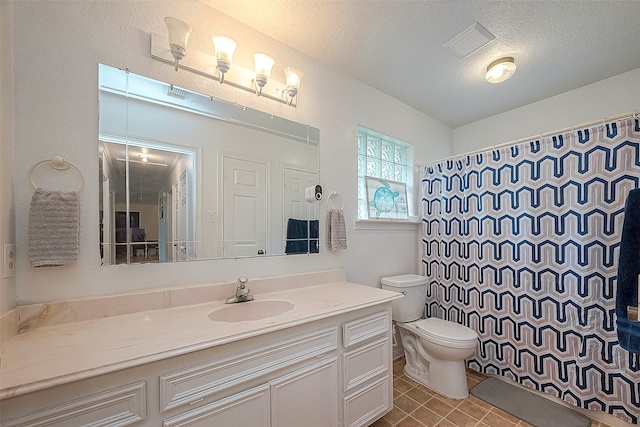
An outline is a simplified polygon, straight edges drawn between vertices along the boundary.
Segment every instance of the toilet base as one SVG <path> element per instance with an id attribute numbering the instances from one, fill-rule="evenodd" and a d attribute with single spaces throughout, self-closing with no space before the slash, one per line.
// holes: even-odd
<path id="1" fill-rule="evenodd" d="M 443 368 L 440 363 L 428 363 L 428 372 L 422 372 L 409 364 L 405 364 L 403 371 L 406 376 L 436 392 L 447 397 L 455 399 L 466 399 L 469 395 L 465 369 L 463 361 L 454 362 L 442 361 L 437 362 L 447 362 L 448 366 Z"/>
<path id="2" fill-rule="evenodd" d="M 435 358 L 427 353 L 423 348 L 421 343 L 418 337 L 402 325 L 401 330 L 402 342 L 405 354 L 405 366 L 403 370 L 406 376 L 423 385 L 445 396 L 456 399 L 464 399 L 469 396 L 464 359 L 454 360 L 444 360 Z"/>

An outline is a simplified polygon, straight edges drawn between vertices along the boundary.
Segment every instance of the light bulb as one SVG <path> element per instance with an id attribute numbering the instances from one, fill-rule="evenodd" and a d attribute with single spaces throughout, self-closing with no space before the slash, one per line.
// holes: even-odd
<path id="1" fill-rule="evenodd" d="M 302 76 L 303 76 L 303 72 L 297 69 L 290 67 L 286 67 L 284 71 L 286 76 L 286 93 L 290 96 L 289 106 L 293 101 L 293 99 L 297 94 Z"/>
<path id="2" fill-rule="evenodd" d="M 273 58 L 268 55 L 261 53 L 256 53 L 253 55 L 255 66 L 255 74 L 256 84 L 261 87 L 265 86 L 269 78 L 271 70 L 275 62 Z"/>
<path id="3" fill-rule="evenodd" d="M 228 72 L 232 63 L 232 59 L 234 51 L 237 46 L 236 42 L 229 38 L 225 36 L 213 36 L 212 39 L 214 45 L 215 51 L 215 57 L 217 62 L 217 66 L 219 70 L 222 74 Z"/>

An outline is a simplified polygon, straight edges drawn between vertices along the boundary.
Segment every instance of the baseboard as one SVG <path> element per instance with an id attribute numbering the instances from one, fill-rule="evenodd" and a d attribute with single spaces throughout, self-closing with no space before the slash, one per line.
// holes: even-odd
<path id="1" fill-rule="evenodd" d="M 392 356 L 394 360 L 400 358 L 404 356 L 404 351 L 403 347 L 394 347 L 393 351 Z"/>

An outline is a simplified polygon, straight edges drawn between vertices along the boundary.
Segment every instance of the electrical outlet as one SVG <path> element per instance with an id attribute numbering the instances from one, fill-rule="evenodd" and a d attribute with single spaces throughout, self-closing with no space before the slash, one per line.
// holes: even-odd
<path id="1" fill-rule="evenodd" d="M 14 277 L 15 275 L 15 244 L 4 244 L 3 251 L 3 278 Z"/>
<path id="2" fill-rule="evenodd" d="M 216 212 L 214 211 L 208 211 L 208 222 L 211 223 L 215 223 L 216 221 Z"/>

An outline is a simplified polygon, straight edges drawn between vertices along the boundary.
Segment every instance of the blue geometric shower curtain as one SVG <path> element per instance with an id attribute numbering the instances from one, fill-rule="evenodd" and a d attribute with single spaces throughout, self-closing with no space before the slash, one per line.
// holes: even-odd
<path id="1" fill-rule="evenodd" d="M 475 355 L 468 361 L 468 366 L 481 372 L 501 375 L 533 389 L 549 393 L 579 407 L 603 411 L 638 425 L 640 414 L 640 357 L 624 350 L 618 344 L 615 326 L 615 306 L 617 263 L 626 196 L 631 189 L 640 187 L 640 123 L 630 119 L 497 150 L 462 157 L 425 166 L 422 183 L 423 235 L 423 273 L 429 280 L 427 314 L 467 325 L 479 334 L 480 343 Z"/>

